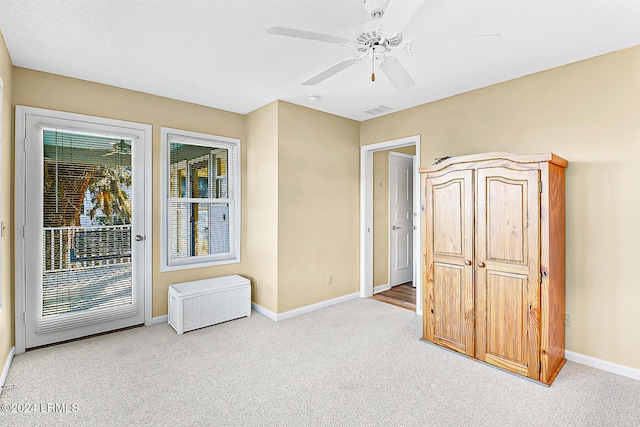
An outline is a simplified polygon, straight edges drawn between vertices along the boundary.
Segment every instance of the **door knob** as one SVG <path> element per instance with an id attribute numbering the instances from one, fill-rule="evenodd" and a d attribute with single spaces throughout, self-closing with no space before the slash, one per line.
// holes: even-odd
<path id="1" fill-rule="evenodd" d="M 487 265 L 483 262 L 478 262 L 478 267 L 483 268 Z"/>
<path id="2" fill-rule="evenodd" d="M 136 235 L 135 238 L 136 241 L 140 241 L 144 240 L 144 237 L 141 235 Z"/>
<path id="3" fill-rule="evenodd" d="M 392 230 L 396 230 L 402 228 L 397 226 L 393 225 L 395 226 L 392 226 Z"/>
<path id="4" fill-rule="evenodd" d="M 472 265 L 472 261 L 470 260 L 465 260 L 465 265 L 469 266 Z"/>

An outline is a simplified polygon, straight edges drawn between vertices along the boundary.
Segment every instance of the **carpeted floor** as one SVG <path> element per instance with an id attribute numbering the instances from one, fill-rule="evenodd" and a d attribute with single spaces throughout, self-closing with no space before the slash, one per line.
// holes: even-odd
<path id="1" fill-rule="evenodd" d="M 46 425 L 245 426 L 413 426 L 640 426 L 640 382 L 570 362 L 565 366 L 550 389 L 420 341 L 420 318 L 410 311 L 370 299 L 358 299 L 277 323 L 258 314 L 178 336 L 168 324 L 134 329 L 28 352 L 15 358 L 0 399 L 0 426 Z"/>

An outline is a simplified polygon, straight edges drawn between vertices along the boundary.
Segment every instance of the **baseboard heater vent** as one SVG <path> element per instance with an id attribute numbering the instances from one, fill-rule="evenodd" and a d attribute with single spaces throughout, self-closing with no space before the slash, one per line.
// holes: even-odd
<path id="1" fill-rule="evenodd" d="M 168 322 L 179 334 L 196 329 L 251 315 L 251 289 L 249 280 L 237 275 L 233 275 L 175 284 L 169 287 L 168 302 Z"/>

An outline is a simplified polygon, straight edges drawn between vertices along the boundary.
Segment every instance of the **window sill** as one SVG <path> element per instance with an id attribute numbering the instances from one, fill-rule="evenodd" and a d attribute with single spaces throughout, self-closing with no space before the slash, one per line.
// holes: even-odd
<path id="1" fill-rule="evenodd" d="M 201 268 L 212 267 L 231 264 L 240 263 L 240 257 L 235 257 L 230 259 L 210 261 L 195 262 L 180 264 L 168 265 L 163 263 L 161 267 L 161 272 L 166 272 L 183 270 Z"/>

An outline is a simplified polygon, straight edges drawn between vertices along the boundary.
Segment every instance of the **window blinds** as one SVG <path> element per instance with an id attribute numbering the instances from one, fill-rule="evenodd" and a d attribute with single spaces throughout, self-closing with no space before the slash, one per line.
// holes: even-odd
<path id="1" fill-rule="evenodd" d="M 169 262 L 199 258 L 220 259 L 229 256 L 233 249 L 233 241 L 231 231 L 235 215 L 234 202 L 233 174 L 235 170 L 235 145 L 223 142 L 203 139 L 174 134 L 168 134 L 169 163 L 168 186 L 168 201 Z"/>
<path id="2" fill-rule="evenodd" d="M 53 318 L 50 324 L 45 319 L 97 309 L 132 305 L 131 236 L 132 197 L 131 140 L 52 130 L 43 130 L 44 171 L 43 192 L 43 246 L 42 320 L 38 326 L 38 333 L 63 328 L 65 323 Z M 92 317 L 96 322 L 105 320 L 105 315 Z M 120 315 L 113 311 L 107 318 Z M 92 322 L 85 317 L 82 323 Z"/>

